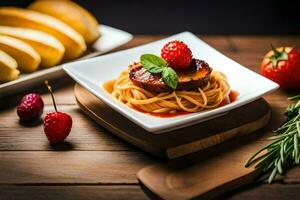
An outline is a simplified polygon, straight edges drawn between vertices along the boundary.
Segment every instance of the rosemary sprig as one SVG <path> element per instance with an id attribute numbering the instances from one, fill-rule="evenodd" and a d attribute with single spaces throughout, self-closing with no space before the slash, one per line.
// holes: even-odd
<path id="1" fill-rule="evenodd" d="M 291 163 L 295 165 L 299 165 L 300 163 L 300 107 L 300 100 L 295 104 L 289 105 L 286 110 L 285 114 L 287 118 L 283 125 L 273 132 L 277 135 L 276 136 L 269 138 L 272 142 L 261 149 L 257 152 L 246 162 L 245 167 L 248 167 L 255 164 L 255 168 L 261 169 L 263 173 L 267 173 L 269 175 L 268 182 L 270 183 L 273 181 L 277 174 L 283 174 L 287 166 Z M 296 95 L 298 96 L 288 98 L 290 100 L 300 98 L 300 95 Z"/>

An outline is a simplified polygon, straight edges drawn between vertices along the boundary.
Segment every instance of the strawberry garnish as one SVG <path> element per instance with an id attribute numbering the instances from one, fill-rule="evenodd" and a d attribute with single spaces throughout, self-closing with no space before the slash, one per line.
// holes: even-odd
<path id="1" fill-rule="evenodd" d="M 184 43 L 181 41 L 176 40 L 174 41 L 169 42 L 162 48 L 161 53 L 161 57 L 166 60 L 170 67 L 177 69 L 186 68 L 189 66 L 190 66 L 192 59 L 192 53 L 188 46 Z"/>

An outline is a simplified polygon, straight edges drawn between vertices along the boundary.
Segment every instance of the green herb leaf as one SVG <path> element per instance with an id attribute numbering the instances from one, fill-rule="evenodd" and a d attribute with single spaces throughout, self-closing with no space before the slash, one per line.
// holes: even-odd
<path id="1" fill-rule="evenodd" d="M 173 89 L 176 89 L 178 84 L 178 77 L 176 71 L 169 67 L 168 68 L 168 63 L 163 59 L 155 55 L 151 54 L 145 54 L 140 57 L 140 61 L 142 65 L 148 72 L 156 74 L 157 73 L 162 73 L 162 78 L 165 83 L 170 87 Z"/>
<path id="2" fill-rule="evenodd" d="M 165 83 L 170 87 L 173 89 L 176 89 L 178 84 L 178 77 L 176 71 L 169 67 L 165 67 L 163 70 L 162 74 L 162 78 Z"/>
<path id="3" fill-rule="evenodd" d="M 299 143 L 300 139 L 300 100 L 295 104 L 289 105 L 285 113 L 287 118 L 284 124 L 275 131 L 274 132 L 278 135 L 270 138 L 274 141 L 262 148 L 258 151 L 249 159 L 245 165 L 247 167 L 251 166 L 252 164 L 256 163 L 256 168 L 261 168 L 263 172 L 268 173 L 269 175 L 268 182 L 271 183 L 274 179 L 277 174 L 282 174 L 286 169 L 287 163 L 292 163 L 295 165 L 300 165 L 300 147 Z"/>
<path id="4" fill-rule="evenodd" d="M 151 73 L 161 73 L 163 72 L 163 68 L 168 66 L 167 62 L 163 59 L 155 55 L 149 54 L 145 54 L 140 57 L 140 59 L 141 63 L 144 68 Z"/>
<path id="5" fill-rule="evenodd" d="M 300 97 L 300 95 L 295 95 L 297 96 L 288 97 L 288 100 L 292 100 L 299 99 Z"/>

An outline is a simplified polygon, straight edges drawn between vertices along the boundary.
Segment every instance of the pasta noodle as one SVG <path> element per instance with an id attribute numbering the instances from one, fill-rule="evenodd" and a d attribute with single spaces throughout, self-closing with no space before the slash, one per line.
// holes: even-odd
<path id="1" fill-rule="evenodd" d="M 180 111 L 191 112 L 191 113 L 214 108 L 218 107 L 225 98 L 227 98 L 230 91 L 230 87 L 224 74 L 218 71 L 212 71 L 210 79 L 206 86 L 193 91 L 175 91 L 167 93 L 153 93 L 146 90 L 133 84 L 129 78 L 129 71 L 127 70 L 122 72 L 118 79 L 113 83 L 113 89 L 111 93 L 115 98 L 124 103 L 139 110 L 149 113 L 176 113 Z"/>

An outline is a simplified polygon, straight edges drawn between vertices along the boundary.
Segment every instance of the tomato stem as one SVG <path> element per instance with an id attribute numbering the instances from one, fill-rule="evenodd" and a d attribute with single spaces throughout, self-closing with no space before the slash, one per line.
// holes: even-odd
<path id="1" fill-rule="evenodd" d="M 285 48 L 284 46 L 282 51 L 278 51 L 271 43 L 271 48 L 274 54 L 269 57 L 270 61 L 271 59 L 273 69 L 276 69 L 278 67 L 278 63 L 281 61 L 285 61 L 288 60 L 288 54 L 285 50 Z"/>
<path id="2" fill-rule="evenodd" d="M 277 48 L 273 48 L 275 47 L 271 44 L 270 43 L 271 47 L 271 48 L 274 53 L 275 58 L 278 58 L 280 56 L 280 52 L 275 49 Z"/>

